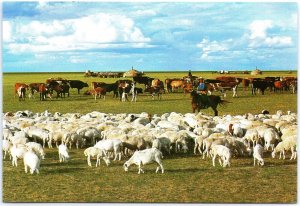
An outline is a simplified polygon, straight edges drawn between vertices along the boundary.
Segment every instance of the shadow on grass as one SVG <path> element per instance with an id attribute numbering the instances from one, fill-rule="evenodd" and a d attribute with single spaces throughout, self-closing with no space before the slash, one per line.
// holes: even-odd
<path id="1" fill-rule="evenodd" d="M 65 168 L 65 167 L 63 168 L 47 169 L 43 169 L 43 172 L 49 174 L 59 174 L 64 173 L 62 174 L 68 173 L 72 173 L 82 171 L 86 169 L 86 168 L 71 167 Z"/>

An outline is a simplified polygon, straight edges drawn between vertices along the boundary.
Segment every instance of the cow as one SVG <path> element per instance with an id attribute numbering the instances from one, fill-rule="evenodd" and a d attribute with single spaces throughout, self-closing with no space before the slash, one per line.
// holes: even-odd
<path id="1" fill-rule="evenodd" d="M 107 83 L 104 82 L 92 82 L 91 84 L 91 88 L 94 89 L 98 87 L 100 87 L 105 84 Z"/>
<path id="2" fill-rule="evenodd" d="M 283 93 L 283 92 L 285 85 L 285 81 L 275 81 L 274 84 L 274 92 L 280 91 L 278 92 L 282 93 Z"/>
<path id="3" fill-rule="evenodd" d="M 264 95 L 264 91 L 269 87 L 270 87 L 270 82 L 267 81 L 263 79 L 257 78 L 253 79 L 252 80 L 252 95 L 256 95 L 256 91 L 258 88 L 261 92 L 263 96 Z"/>
<path id="4" fill-rule="evenodd" d="M 80 94 L 80 90 L 84 88 L 84 87 L 88 87 L 88 84 L 85 82 L 78 80 L 68 80 L 68 82 L 70 86 L 70 88 L 73 88 L 71 89 L 76 88 L 78 90 L 78 94 Z"/>
<path id="5" fill-rule="evenodd" d="M 144 84 L 145 86 L 146 89 L 146 86 L 151 86 L 149 85 L 153 82 L 151 81 L 155 79 L 153 78 L 152 78 L 145 76 L 135 76 L 137 77 L 133 77 L 133 81 L 138 83 L 140 84 Z"/>
<path id="6" fill-rule="evenodd" d="M 49 89 L 48 89 L 46 84 L 43 83 L 39 85 L 39 90 L 38 90 L 40 94 L 40 100 L 42 101 L 46 100 L 46 96 L 49 91 Z"/>
<path id="7" fill-rule="evenodd" d="M 250 80 L 245 78 L 244 77 L 241 81 L 243 89 L 243 93 L 244 95 L 246 90 L 247 90 L 247 92 L 250 84 Z"/>
<path id="8" fill-rule="evenodd" d="M 179 81 L 183 79 L 175 78 L 172 79 L 168 78 L 166 79 L 165 80 L 166 89 L 168 93 L 172 92 L 172 84 L 171 86 L 172 81 Z"/>
<path id="9" fill-rule="evenodd" d="M 25 89 L 25 90 L 29 88 L 29 86 L 27 84 L 23 83 L 15 83 L 14 88 L 14 95 L 15 97 L 18 93 L 18 89 L 21 87 L 24 87 Z"/>
<path id="10" fill-rule="evenodd" d="M 18 92 L 19 101 L 23 100 L 24 102 L 25 100 L 26 90 L 25 86 L 21 85 L 18 89 L 17 93 Z"/>
<path id="11" fill-rule="evenodd" d="M 103 99 L 105 100 L 106 93 L 106 89 L 101 87 L 97 87 L 91 90 L 90 91 L 90 95 L 91 93 L 94 97 L 96 102 L 96 99 L 98 95 L 100 99 L 103 95 Z"/>
<path id="12" fill-rule="evenodd" d="M 35 92 L 39 92 L 39 86 L 44 83 L 30 83 L 29 86 L 30 92 L 28 96 L 29 96 L 29 98 L 33 97 L 34 99 L 34 94 Z"/>

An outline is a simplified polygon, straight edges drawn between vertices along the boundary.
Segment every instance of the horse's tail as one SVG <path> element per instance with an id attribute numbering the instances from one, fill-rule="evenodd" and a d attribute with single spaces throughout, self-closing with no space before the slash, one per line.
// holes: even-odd
<path id="1" fill-rule="evenodd" d="M 220 96 L 219 103 L 221 106 L 224 106 L 229 103 L 233 103 L 232 102 L 225 100 L 221 99 L 221 98 Z"/>

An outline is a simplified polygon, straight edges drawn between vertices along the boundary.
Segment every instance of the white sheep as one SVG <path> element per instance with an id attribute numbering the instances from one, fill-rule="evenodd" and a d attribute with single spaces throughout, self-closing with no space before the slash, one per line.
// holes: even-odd
<path id="1" fill-rule="evenodd" d="M 102 140 L 98 142 L 93 146 L 97 148 L 98 148 L 104 151 L 105 155 L 108 156 L 108 153 L 106 152 L 114 152 L 115 157 L 114 160 L 115 161 L 119 156 L 119 160 L 120 162 L 121 158 L 122 153 L 121 153 L 123 145 L 121 140 L 117 139 L 109 139 L 105 140 Z"/>
<path id="2" fill-rule="evenodd" d="M 149 148 L 151 149 L 147 149 L 140 151 L 135 151 L 133 155 L 129 160 L 124 163 L 124 170 L 127 172 L 130 166 L 130 165 L 134 164 L 138 166 L 139 167 L 138 172 L 139 175 L 141 172 L 144 173 L 143 169 L 141 168 L 142 166 L 150 163 L 155 162 L 159 165 L 156 170 L 156 174 L 160 168 L 163 174 L 164 172 L 164 168 L 162 164 L 162 159 L 163 157 L 161 151 L 155 148 Z"/>
<path id="3" fill-rule="evenodd" d="M 262 166 L 264 165 L 263 154 L 264 149 L 260 144 L 256 144 L 253 149 L 254 167 L 255 166 L 255 162 L 256 160 L 258 161 L 258 165 L 260 164 Z"/>
<path id="4" fill-rule="evenodd" d="M 32 175 L 35 171 L 38 175 L 39 172 L 40 164 L 41 161 L 37 154 L 30 149 L 30 150 L 25 153 L 23 159 L 25 169 L 25 173 L 27 173 L 27 169 L 29 166 L 30 170 L 30 172 Z"/>
<path id="5" fill-rule="evenodd" d="M 265 149 L 268 150 L 270 146 L 273 152 L 274 149 L 275 141 L 278 140 L 279 140 L 279 136 L 277 132 L 272 128 L 268 128 L 264 133 L 263 137 L 265 141 Z"/>
<path id="6" fill-rule="evenodd" d="M 12 166 L 16 166 L 17 168 L 17 159 L 21 159 L 25 156 L 24 155 L 28 150 L 26 146 L 24 145 L 19 144 L 17 145 L 13 145 L 10 152 L 12 157 Z"/>
<path id="7" fill-rule="evenodd" d="M 5 159 L 8 152 L 10 155 L 10 151 L 13 145 L 9 140 L 3 139 L 2 142 L 2 149 L 4 153 L 3 159 Z"/>
<path id="8" fill-rule="evenodd" d="M 211 149 L 212 161 L 214 168 L 215 166 L 215 160 L 218 155 L 219 157 L 219 162 L 221 166 L 226 167 L 227 165 L 230 166 L 230 164 L 231 154 L 230 149 L 225 146 L 221 145 L 213 145 Z"/>
<path id="9" fill-rule="evenodd" d="M 62 162 L 66 162 L 70 157 L 68 153 L 68 149 L 65 144 L 60 144 L 58 148 L 59 157 L 59 161 Z"/>
<path id="10" fill-rule="evenodd" d="M 91 157 L 96 157 L 96 168 L 99 164 L 100 167 L 100 158 L 102 158 L 105 162 L 108 167 L 110 163 L 111 163 L 109 158 L 105 156 L 104 152 L 100 149 L 95 147 L 90 147 L 84 150 L 84 154 L 87 158 L 87 162 L 90 167 L 92 167 L 91 162 Z"/>
<path id="11" fill-rule="evenodd" d="M 28 150 L 32 150 L 33 151 L 38 155 L 40 159 L 44 159 L 45 157 L 45 153 L 41 144 L 34 142 L 28 142 L 25 144 L 28 149 Z"/>
<path id="12" fill-rule="evenodd" d="M 275 148 L 274 149 L 272 153 L 271 152 L 272 158 L 275 158 L 277 152 L 279 152 L 279 158 L 280 160 L 282 156 L 284 160 L 285 158 L 285 151 L 283 142 L 279 142 Z"/>
<path id="13" fill-rule="evenodd" d="M 170 150 L 171 142 L 168 138 L 164 137 L 159 137 L 161 138 L 154 139 L 152 143 L 152 148 L 156 148 L 160 150 L 162 152 L 164 151 L 168 153 L 169 154 L 170 154 Z"/>

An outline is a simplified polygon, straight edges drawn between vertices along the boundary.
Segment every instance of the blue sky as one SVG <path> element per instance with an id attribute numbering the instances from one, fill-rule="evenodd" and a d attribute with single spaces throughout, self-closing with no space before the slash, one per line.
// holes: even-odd
<path id="1" fill-rule="evenodd" d="M 214 3 L 192 2 L 188 3 L 178 2 L 161 3 L 161 2 L 142 3 L 98 2 L 39 2 L 3 2 L 2 7 L 2 22 L 3 28 L 2 38 L 3 72 L 72 71 L 127 71 L 133 67 L 141 71 L 183 71 L 190 70 L 194 71 L 221 70 L 252 70 L 257 67 L 263 70 L 297 70 L 297 63 L 298 27 L 297 23 L 298 13 L 297 3 L 290 2 L 284 3 L 256 2 L 244 3 L 222 2 Z"/>

